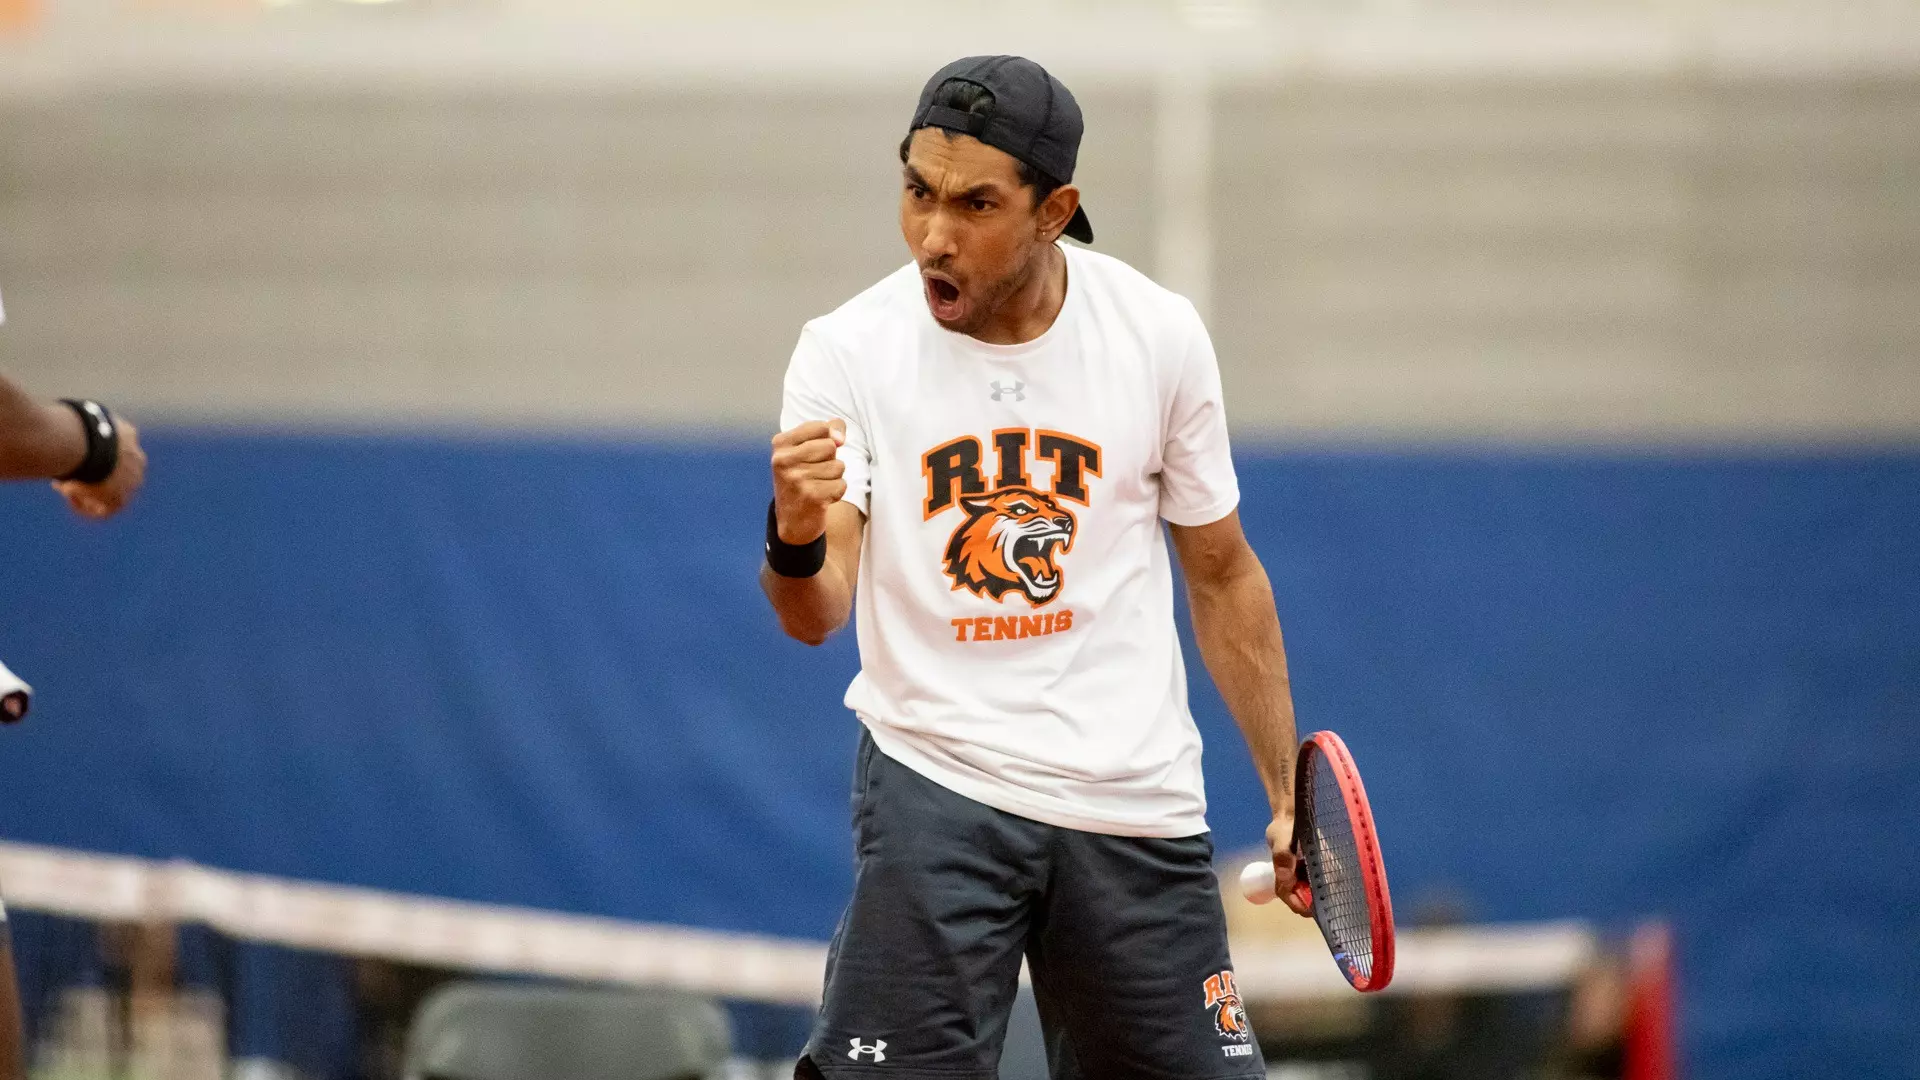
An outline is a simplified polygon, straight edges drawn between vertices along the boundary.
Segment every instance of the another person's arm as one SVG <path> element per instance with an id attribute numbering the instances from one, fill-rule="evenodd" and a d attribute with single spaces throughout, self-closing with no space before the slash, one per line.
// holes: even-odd
<path id="1" fill-rule="evenodd" d="M 98 433 L 91 439 L 80 413 L 65 403 L 38 403 L 5 376 L 0 376 L 0 480 L 50 479 L 77 513 L 101 519 L 120 511 L 143 483 L 146 459 L 133 424 L 117 416 L 112 419 L 115 462 L 109 474 L 93 483 L 58 479 L 70 476 L 87 462 Z"/>
<path id="2" fill-rule="evenodd" d="M 78 414 L 64 403 L 38 403 L 5 376 L 0 376 L 0 480 L 52 479 L 68 474 L 80 466 L 87 452 L 88 443 Z"/>
<path id="3" fill-rule="evenodd" d="M 777 536 L 789 545 L 806 546 L 824 535 L 826 543 L 825 562 L 814 575 L 799 577 L 784 576 L 765 564 L 761 571 L 761 585 L 787 634 L 810 645 L 819 645 L 850 619 L 866 518 L 856 506 L 841 499 L 848 491 L 844 464 L 835 457 L 846 438 L 844 421 L 807 421 L 774 437 L 771 463 Z"/>
<path id="4" fill-rule="evenodd" d="M 1295 857 L 1291 850 L 1295 811 L 1294 776 L 1297 739 L 1283 639 L 1267 574 L 1245 537 L 1236 511 L 1213 523 L 1194 526 L 1173 525 L 1170 530 L 1187 588 L 1197 644 L 1206 667 L 1242 731 L 1269 798 L 1272 817 L 1266 836 L 1273 858 L 1281 898 L 1296 911 L 1306 914 L 1287 885 L 1295 876 Z"/>
<path id="5" fill-rule="evenodd" d="M 0 907 L 0 1080 L 26 1080 L 26 1053 L 24 1028 L 8 934 L 8 923 L 4 916 L 4 909 Z"/>

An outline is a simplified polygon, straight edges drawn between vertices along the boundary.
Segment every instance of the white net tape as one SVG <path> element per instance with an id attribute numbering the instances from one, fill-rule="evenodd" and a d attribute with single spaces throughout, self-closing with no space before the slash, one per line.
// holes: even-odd
<path id="1" fill-rule="evenodd" d="M 669 986 L 736 999 L 799 1005 L 817 1004 L 827 949 L 822 943 L 572 915 L 220 871 L 182 861 L 162 862 L 0 842 L 0 880 L 14 909 L 101 921 L 203 924 L 236 939 L 457 969 L 624 984 Z M 1522 991 L 1566 986 L 1599 952 L 1593 931 L 1574 922 L 1401 933 L 1393 991 Z M 1244 998 L 1251 1001 L 1335 997 L 1353 994 L 1316 940 L 1308 943 L 1235 945 L 1235 974 Z"/>

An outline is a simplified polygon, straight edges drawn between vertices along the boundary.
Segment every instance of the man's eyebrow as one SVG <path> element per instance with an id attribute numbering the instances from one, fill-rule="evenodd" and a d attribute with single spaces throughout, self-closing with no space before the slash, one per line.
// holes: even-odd
<path id="1" fill-rule="evenodd" d="M 995 181 L 987 181 L 969 188 L 955 196 L 956 201 L 966 201 L 977 199 L 1002 197 L 1003 193 L 1002 185 Z M 906 182 L 914 186 L 931 190 L 932 186 L 912 165 L 903 165 L 903 176 Z"/>

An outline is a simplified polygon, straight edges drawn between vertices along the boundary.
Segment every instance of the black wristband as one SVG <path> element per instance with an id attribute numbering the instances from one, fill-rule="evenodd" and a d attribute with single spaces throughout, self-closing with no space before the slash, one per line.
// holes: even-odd
<path id="1" fill-rule="evenodd" d="M 102 482 L 111 476 L 117 466 L 119 454 L 119 436 L 117 426 L 108 410 L 100 403 L 88 400 L 61 399 L 62 403 L 72 408 L 81 420 L 86 439 L 86 453 L 81 463 L 71 472 L 56 479 L 91 484 Z"/>
<path id="2" fill-rule="evenodd" d="M 785 542 L 778 534 L 776 509 L 774 502 L 770 501 L 767 516 L 765 548 L 767 565 L 778 575 L 791 578 L 804 578 L 816 575 L 824 565 L 827 549 L 825 533 L 806 544 L 796 545 Z"/>

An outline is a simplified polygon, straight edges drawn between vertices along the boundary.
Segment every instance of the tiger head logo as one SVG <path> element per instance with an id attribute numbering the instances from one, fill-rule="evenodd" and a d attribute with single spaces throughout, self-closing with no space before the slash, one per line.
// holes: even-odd
<path id="1" fill-rule="evenodd" d="M 1251 1032 L 1241 1000 L 1237 992 L 1232 971 L 1228 970 L 1209 977 L 1205 983 L 1205 1007 L 1212 1013 L 1217 1033 L 1222 1038 L 1242 1042 L 1250 1041 Z"/>
<path id="2" fill-rule="evenodd" d="M 1221 1037 L 1239 1041 L 1246 1041 L 1251 1034 L 1242 1003 L 1237 997 L 1231 997 L 1222 1001 L 1217 1007 L 1214 1015 L 1216 1030 Z"/>
<path id="3" fill-rule="evenodd" d="M 1051 496 L 1025 486 L 1007 486 L 985 495 L 962 496 L 958 502 L 967 516 L 955 529 L 945 551 L 945 571 L 959 587 L 999 601 L 1009 592 L 1019 592 L 1032 606 L 1040 606 L 1057 597 L 1064 575 L 1056 560 L 1058 554 L 1071 550 L 1077 519 Z"/>

